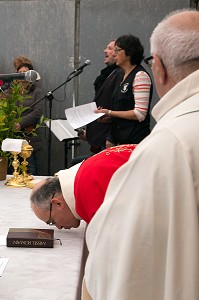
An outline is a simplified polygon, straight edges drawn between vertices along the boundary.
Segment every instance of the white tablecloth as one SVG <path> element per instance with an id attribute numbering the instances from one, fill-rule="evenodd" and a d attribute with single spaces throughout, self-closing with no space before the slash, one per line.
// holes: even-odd
<path id="1" fill-rule="evenodd" d="M 83 222 L 78 229 L 64 230 L 59 230 L 55 227 L 50 227 L 55 230 L 55 238 L 61 239 L 63 245 L 61 246 L 58 241 L 55 241 L 54 248 L 9 248 L 5 246 L 0 246 L 0 257 L 9 257 L 10 259 L 0 279 L 0 300 L 31 300 L 35 299 L 42 300 L 74 300 L 78 299 L 78 290 L 82 253 L 84 242 L 85 223 Z M 49 228 L 45 223 L 38 219 L 31 210 L 29 196 L 32 190 L 26 187 L 19 188 L 9 187 L 4 185 L 5 181 L 0 181 L 0 235 L 6 235 L 10 227 L 35 228 Z M 41 177 L 34 177 L 37 179 L 43 178 Z"/>

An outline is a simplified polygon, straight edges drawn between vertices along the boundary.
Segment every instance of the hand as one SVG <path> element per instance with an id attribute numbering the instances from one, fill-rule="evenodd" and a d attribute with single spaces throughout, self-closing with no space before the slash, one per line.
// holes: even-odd
<path id="1" fill-rule="evenodd" d="M 98 107 L 97 110 L 94 110 L 95 113 L 103 113 L 108 117 L 110 117 L 111 110 L 100 107 Z"/>
<path id="2" fill-rule="evenodd" d="M 19 123 L 14 123 L 14 126 L 16 130 L 21 130 L 21 127 Z"/>
<path id="3" fill-rule="evenodd" d="M 106 148 L 109 148 L 115 146 L 113 143 L 108 140 L 106 140 Z"/>
<path id="4" fill-rule="evenodd" d="M 78 131 L 78 136 L 81 140 L 86 141 L 86 130 L 85 129 L 81 129 L 79 130 Z"/>

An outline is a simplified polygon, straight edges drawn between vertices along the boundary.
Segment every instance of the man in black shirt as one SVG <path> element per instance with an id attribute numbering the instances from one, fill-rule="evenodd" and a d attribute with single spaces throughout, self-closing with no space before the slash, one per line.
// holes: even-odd
<path id="1" fill-rule="evenodd" d="M 120 79 L 122 70 L 115 64 L 114 51 L 115 44 L 115 40 L 111 40 L 107 46 L 104 51 L 105 57 L 104 62 L 107 66 L 101 70 L 100 75 L 96 79 L 94 83 L 95 92 L 95 96 L 93 100 L 96 102 L 97 107 L 105 107 L 109 109 L 111 108 L 111 104 L 112 94 L 116 83 L 119 77 Z M 110 119 L 106 119 L 100 118 L 90 123 L 86 126 L 86 130 L 81 130 L 79 135 L 80 139 L 85 140 L 91 145 L 90 149 L 92 153 L 97 153 L 106 148 L 114 144 L 106 144 L 107 137 L 109 136 L 110 130 Z"/>

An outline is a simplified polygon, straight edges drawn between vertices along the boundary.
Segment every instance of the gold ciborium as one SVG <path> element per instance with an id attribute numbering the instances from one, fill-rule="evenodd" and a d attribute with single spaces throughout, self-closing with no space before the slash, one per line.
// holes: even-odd
<path id="1" fill-rule="evenodd" d="M 28 164 L 27 159 L 28 158 L 31 156 L 33 149 L 31 145 L 27 144 L 23 144 L 22 146 L 22 150 L 19 154 L 23 159 L 22 164 L 21 162 L 22 169 L 22 173 L 23 179 L 25 183 L 33 179 L 33 176 L 27 173 L 28 167 L 27 169 Z"/>
<path id="2" fill-rule="evenodd" d="M 8 180 L 5 184 L 5 185 L 17 187 L 22 187 L 26 185 L 22 176 L 18 174 L 20 173 L 18 171 L 20 164 L 20 163 L 18 159 L 18 156 L 20 152 L 10 151 L 10 152 L 13 156 L 13 160 L 12 165 L 14 169 L 13 176 L 13 177 L 8 179 Z"/>

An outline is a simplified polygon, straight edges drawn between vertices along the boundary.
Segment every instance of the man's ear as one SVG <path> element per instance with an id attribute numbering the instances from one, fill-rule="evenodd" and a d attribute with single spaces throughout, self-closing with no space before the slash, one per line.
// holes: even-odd
<path id="1" fill-rule="evenodd" d="M 163 85 L 166 83 L 167 79 L 167 72 L 164 66 L 162 61 L 161 60 L 158 55 L 154 54 L 153 53 L 154 61 L 153 71 L 156 75 L 156 77 L 160 84 Z"/>
<path id="2" fill-rule="evenodd" d="M 60 196 L 55 196 L 51 201 L 52 203 L 61 208 L 64 208 L 65 206 L 65 200 L 62 195 L 58 195 Z"/>

